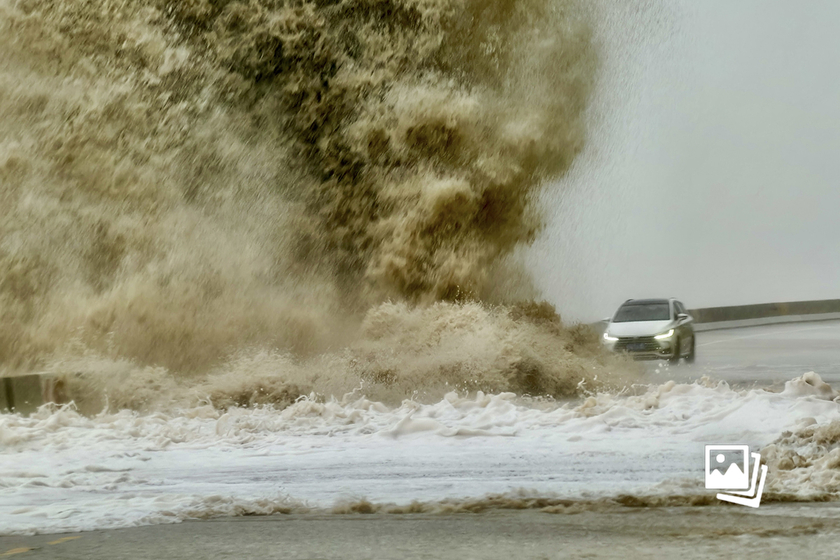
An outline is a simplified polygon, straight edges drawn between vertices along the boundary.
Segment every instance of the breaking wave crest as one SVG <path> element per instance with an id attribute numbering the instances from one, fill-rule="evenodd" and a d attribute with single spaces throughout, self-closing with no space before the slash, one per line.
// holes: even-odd
<path id="1" fill-rule="evenodd" d="M 150 394 L 205 382 L 230 385 L 213 393 L 217 403 L 281 403 L 311 391 L 339 394 L 364 384 L 399 387 L 399 396 L 445 387 L 567 395 L 613 372 L 583 329 L 567 331 L 551 310 L 531 303 L 532 314 L 509 304 L 536 296 L 515 250 L 535 238 L 542 221 L 531 195 L 548 179 L 564 173 L 583 144 L 582 116 L 593 77 L 594 59 L 587 24 L 571 0 L 509 0 L 494 2 L 441 0 L 235 1 L 0 0 L 0 123 L 4 131 L 0 145 L 0 367 L 5 372 L 82 373 L 89 392 L 97 392 L 91 374 L 109 374 L 111 404 L 140 407 Z M 205 374 L 222 371 L 229 379 L 204 380 Z"/>
<path id="2" fill-rule="evenodd" d="M 79 409 L 92 414 L 104 408 L 146 410 L 195 406 L 209 403 L 218 408 L 270 405 L 281 408 L 289 405 L 303 394 L 322 400 L 332 396 L 359 395 L 393 404 L 409 398 L 432 403 L 453 390 L 464 394 L 480 391 L 560 398 L 606 388 L 619 389 L 632 378 L 633 367 L 618 358 L 604 355 L 593 332 L 586 325 L 565 329 L 550 307 L 537 305 L 489 307 L 479 303 L 439 303 L 417 307 L 404 303 L 385 303 L 370 311 L 361 323 L 358 338 L 340 350 L 302 358 L 286 352 L 244 349 L 199 378 L 174 376 L 164 368 L 139 365 L 133 361 L 109 359 L 72 345 L 66 352 L 55 355 L 46 370 L 47 383 L 56 402 L 75 402 Z"/>

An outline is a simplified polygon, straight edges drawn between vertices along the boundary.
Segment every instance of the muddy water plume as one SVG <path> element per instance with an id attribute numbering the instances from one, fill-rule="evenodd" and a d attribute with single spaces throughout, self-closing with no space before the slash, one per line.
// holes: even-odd
<path id="1" fill-rule="evenodd" d="M 536 0 L 481 2 L 471 0 L 233 1 L 0 0 L 0 316 L 0 366 L 5 372 L 44 371 L 60 377 L 70 374 L 92 395 L 106 377 L 120 407 L 181 394 L 184 385 L 202 385 L 220 401 L 239 404 L 287 400 L 310 390 L 327 394 L 360 387 L 391 387 L 398 396 L 444 387 L 566 395 L 614 370 L 585 329 L 567 330 L 546 306 L 509 304 L 536 296 L 516 252 L 536 237 L 542 221 L 531 194 L 567 169 L 584 142 L 582 117 L 595 68 L 588 28 L 573 2 Z"/>

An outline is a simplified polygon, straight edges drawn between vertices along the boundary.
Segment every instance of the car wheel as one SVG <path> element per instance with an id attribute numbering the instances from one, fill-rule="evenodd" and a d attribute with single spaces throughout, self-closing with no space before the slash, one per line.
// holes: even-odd
<path id="1" fill-rule="evenodd" d="M 691 345 L 689 353 L 685 359 L 687 364 L 688 363 L 694 363 L 695 359 L 695 338 L 696 337 L 692 336 L 691 343 Z"/>
<path id="2" fill-rule="evenodd" d="M 680 357 L 680 352 L 681 342 L 678 337 L 674 342 L 675 348 L 674 346 L 674 351 L 673 356 L 669 358 L 669 364 L 678 364 Z"/>

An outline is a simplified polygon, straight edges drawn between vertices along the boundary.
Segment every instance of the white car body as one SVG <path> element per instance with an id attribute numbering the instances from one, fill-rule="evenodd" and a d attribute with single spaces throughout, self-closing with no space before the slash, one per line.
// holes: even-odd
<path id="1" fill-rule="evenodd" d="M 666 299 L 627 300 L 612 317 L 605 320 L 607 324 L 602 339 L 606 348 L 612 351 L 629 353 L 636 359 L 666 359 L 675 364 L 683 357 L 688 362 L 693 362 L 695 353 L 695 338 L 692 319 L 682 303 L 675 299 Z M 655 320 L 644 320 L 646 315 L 657 315 Z M 638 316 L 640 320 L 634 320 L 633 316 Z"/>

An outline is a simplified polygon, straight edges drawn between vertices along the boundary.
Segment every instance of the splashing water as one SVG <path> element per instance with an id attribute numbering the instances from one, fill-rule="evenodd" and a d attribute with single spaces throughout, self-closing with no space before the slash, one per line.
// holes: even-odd
<path id="1" fill-rule="evenodd" d="M 0 0 L 0 122 L 4 131 L 0 151 L 0 369 L 82 375 L 63 387 L 69 398 L 103 400 L 103 382 L 114 406 L 145 406 L 163 393 L 182 402 L 196 384 L 228 384 L 203 393 L 219 403 L 288 402 L 311 391 L 340 395 L 359 386 L 400 398 L 430 391 L 438 398 L 452 388 L 567 395 L 618 376 L 616 363 L 601 355 L 586 329 L 566 330 L 548 306 L 511 304 L 537 295 L 516 258 L 516 248 L 533 240 L 542 222 L 531 196 L 548 179 L 564 173 L 583 144 L 583 116 L 596 62 L 585 18 L 572 1 L 522 0 L 487 3 L 470 0 L 223 1 Z"/>

